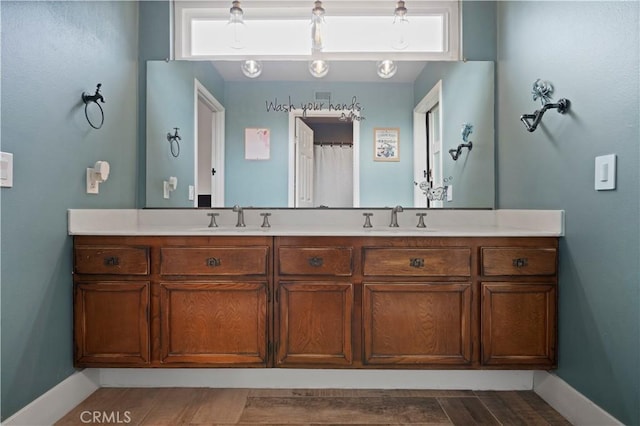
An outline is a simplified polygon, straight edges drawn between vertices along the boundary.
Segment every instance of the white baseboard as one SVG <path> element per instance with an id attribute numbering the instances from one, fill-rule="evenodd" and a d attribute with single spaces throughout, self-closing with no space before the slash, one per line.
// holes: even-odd
<path id="1" fill-rule="evenodd" d="M 273 368 L 269 369 L 111 369 L 99 369 L 100 384 L 105 387 L 206 387 L 229 388 L 315 388 L 406 389 L 463 389 L 486 390 L 531 390 L 533 386 L 533 371 L 463 370 L 368 370 L 290 369 Z"/>
<path id="2" fill-rule="evenodd" d="M 623 424 L 583 395 L 560 378 L 554 374 L 543 371 L 536 371 L 534 375 L 533 386 L 534 391 L 573 425 L 612 426 L 622 426 Z"/>
<path id="3" fill-rule="evenodd" d="M 83 370 L 73 374 L 26 406 L 2 423 L 3 426 L 15 426 L 19 425 L 30 426 L 45 426 L 53 424 L 99 388 L 99 374 L 94 370 Z"/>

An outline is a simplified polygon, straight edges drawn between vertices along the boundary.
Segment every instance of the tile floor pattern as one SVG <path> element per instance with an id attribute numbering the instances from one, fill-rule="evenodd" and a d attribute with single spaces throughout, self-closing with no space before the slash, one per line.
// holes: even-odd
<path id="1" fill-rule="evenodd" d="M 343 389 L 223 389 L 201 388 L 101 388 L 57 422 L 56 425 L 116 424 L 139 425 L 285 425 L 464 425 L 570 425 L 565 419 L 532 391 L 452 391 L 430 390 L 365 390 Z"/>

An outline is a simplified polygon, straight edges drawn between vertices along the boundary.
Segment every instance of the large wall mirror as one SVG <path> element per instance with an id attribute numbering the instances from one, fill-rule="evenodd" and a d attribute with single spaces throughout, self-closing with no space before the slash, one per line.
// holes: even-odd
<path id="1" fill-rule="evenodd" d="M 146 207 L 227 207 L 236 205 L 259 207 L 377 207 L 392 206 L 444 208 L 494 208 L 494 62 L 402 62 L 394 79 L 382 80 L 375 74 L 375 62 L 339 61 L 328 76 L 319 79 L 310 77 L 306 62 L 264 63 L 263 75 L 258 80 L 244 77 L 237 62 L 181 61 L 148 61 L 147 66 L 146 147 Z M 165 197 L 164 184 L 171 177 L 177 177 L 177 189 Z M 438 188 L 447 187 L 445 197 L 439 196 Z M 171 138 L 177 131 L 179 139 Z"/>

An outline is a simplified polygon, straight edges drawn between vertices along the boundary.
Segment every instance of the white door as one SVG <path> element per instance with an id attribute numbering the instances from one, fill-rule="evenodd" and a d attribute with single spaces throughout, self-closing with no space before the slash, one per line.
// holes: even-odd
<path id="1" fill-rule="evenodd" d="M 303 122 L 300 118 L 296 118 L 295 123 L 295 145 L 296 149 L 295 172 L 295 207 L 314 207 L 313 187 L 314 183 L 314 150 L 313 141 L 314 137 L 313 130 Z"/>
<path id="2" fill-rule="evenodd" d="M 428 166 L 428 180 L 429 178 L 431 188 L 441 188 L 443 185 L 442 158 L 442 143 L 440 127 L 440 107 L 438 103 L 430 109 L 427 115 L 428 119 L 428 141 L 429 145 Z M 443 201 L 439 200 L 434 200 L 429 202 L 429 207 L 443 207 Z"/>

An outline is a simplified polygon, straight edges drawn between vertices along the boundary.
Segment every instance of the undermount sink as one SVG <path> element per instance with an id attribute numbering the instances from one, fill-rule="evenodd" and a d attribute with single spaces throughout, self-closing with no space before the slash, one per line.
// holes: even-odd
<path id="1" fill-rule="evenodd" d="M 237 227 L 235 226 L 226 226 L 210 227 L 206 226 L 204 227 L 198 227 L 190 228 L 191 231 L 200 232 L 209 232 L 213 233 L 220 232 L 255 232 L 259 231 L 266 232 L 271 228 L 264 228 L 256 226 Z"/>

